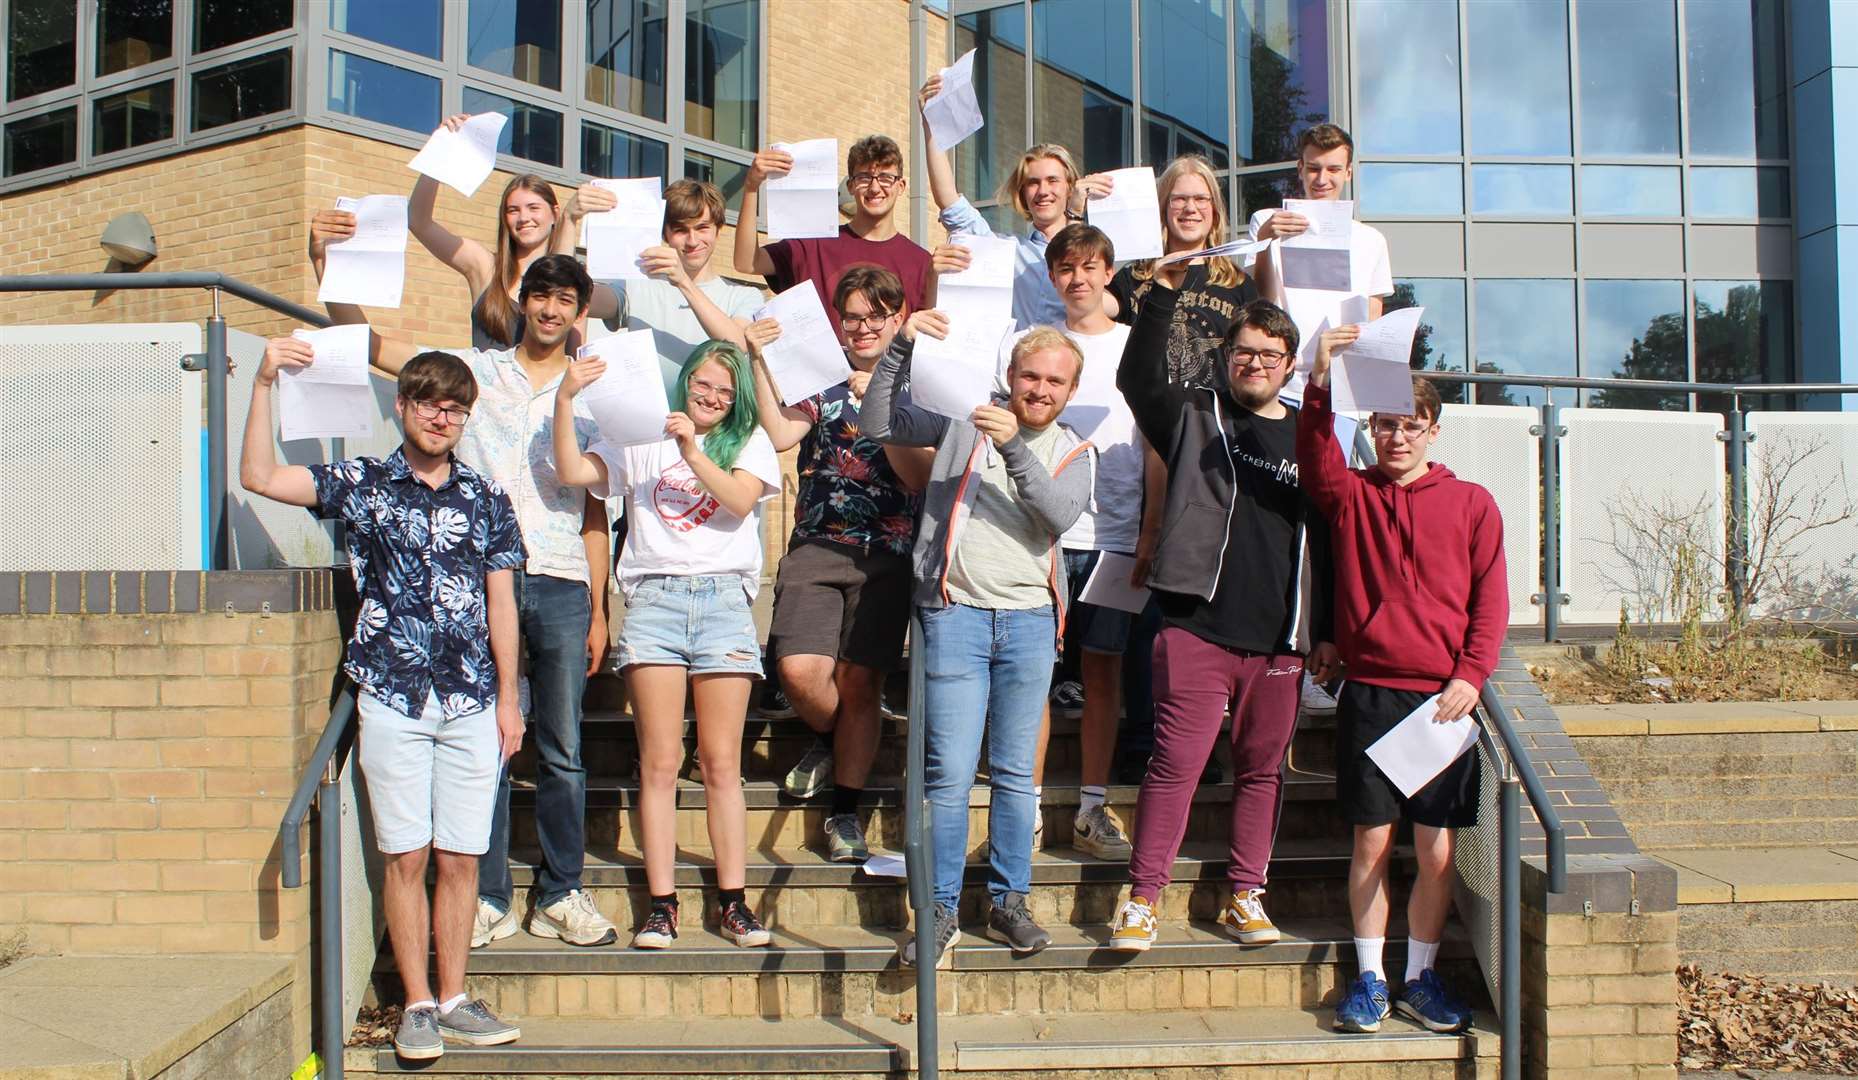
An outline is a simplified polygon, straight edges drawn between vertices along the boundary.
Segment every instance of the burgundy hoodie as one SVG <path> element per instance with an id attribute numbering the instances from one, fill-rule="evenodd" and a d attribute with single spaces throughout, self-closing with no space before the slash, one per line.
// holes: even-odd
<path id="1" fill-rule="evenodd" d="M 1458 479 L 1449 468 L 1433 461 L 1425 474 L 1403 488 L 1376 468 L 1349 469 L 1335 439 L 1330 389 L 1307 386 L 1296 433 L 1300 483 L 1332 525 L 1336 637 L 1349 680 L 1395 689 L 1436 692 L 1452 677 L 1481 688 L 1497 665 L 1510 611 L 1500 512 L 1490 494 L 1479 485 Z"/>

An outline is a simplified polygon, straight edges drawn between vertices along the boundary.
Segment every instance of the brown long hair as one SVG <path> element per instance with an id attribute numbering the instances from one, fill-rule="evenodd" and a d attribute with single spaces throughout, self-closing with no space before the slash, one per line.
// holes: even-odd
<path id="1" fill-rule="evenodd" d="M 517 254 L 511 237 L 506 211 L 510 195 L 519 189 L 538 196 L 549 205 L 559 219 L 559 207 L 554 190 L 549 181 L 536 174 L 523 174 L 512 179 L 499 197 L 498 226 L 493 279 L 483 294 L 476 300 L 473 313 L 492 339 L 505 346 L 513 345 L 515 336 L 510 311 L 510 292 L 519 279 Z M 553 237 L 553 227 L 542 243 L 544 253 Z"/>
<path id="2" fill-rule="evenodd" d="M 1214 220 L 1205 244 L 1209 247 L 1218 246 L 1228 240 L 1228 216 L 1221 184 L 1207 159 L 1195 153 L 1176 158 L 1157 179 L 1158 200 L 1165 230 L 1168 201 L 1174 186 L 1187 175 L 1199 176 L 1205 183 L 1211 196 Z M 1228 257 L 1218 256 L 1206 261 L 1210 284 L 1227 287 L 1239 284 L 1246 275 Z M 1145 261 L 1132 267 L 1132 275 L 1139 280 L 1149 280 L 1154 271 L 1153 261 Z"/>

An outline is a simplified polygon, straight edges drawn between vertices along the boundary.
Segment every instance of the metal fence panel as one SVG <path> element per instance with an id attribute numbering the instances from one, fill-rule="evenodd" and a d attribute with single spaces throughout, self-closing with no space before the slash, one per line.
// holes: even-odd
<path id="1" fill-rule="evenodd" d="M 1540 588 L 1541 572 L 1540 517 L 1541 503 L 1540 440 L 1529 430 L 1541 421 L 1539 410 L 1523 406 L 1445 405 L 1441 419 L 1441 433 L 1431 457 L 1450 467 L 1457 476 L 1485 487 L 1495 498 L 1503 519 L 1512 626 L 1539 625 L 1543 611 L 1530 600 Z"/>
<path id="2" fill-rule="evenodd" d="M 203 458 L 202 375 L 181 370 L 182 357 L 202 350 L 202 328 L 194 323 L 0 326 L 0 570 L 147 569 L 201 569 L 204 557 L 202 512 Z"/>
<path id="3" fill-rule="evenodd" d="M 1502 785 L 1503 763 L 1493 752 L 1490 738 L 1480 738 L 1469 752 L 1480 756 L 1480 781 L 1477 822 L 1473 827 L 1458 830 L 1454 855 L 1456 909 L 1465 926 L 1493 1004 L 1501 1002 L 1500 964 L 1501 954 L 1501 829 L 1499 794 Z"/>
<path id="4" fill-rule="evenodd" d="M 1756 593 L 1751 598 L 1756 614 L 1805 621 L 1858 619 L 1858 519 L 1854 471 L 1858 471 L 1858 414 L 1825 412 L 1751 412 L 1746 419 L 1754 441 L 1747 450 L 1748 544 Z"/>
<path id="5" fill-rule="evenodd" d="M 1623 608 L 1634 621 L 1670 621 L 1679 614 L 1669 599 L 1676 556 L 1686 547 L 1714 567 L 1715 580 L 1721 582 L 1721 560 L 1725 545 L 1725 458 L 1721 415 L 1613 409 L 1566 409 L 1559 413 L 1567 432 L 1561 451 L 1561 488 L 1564 507 L 1561 548 L 1564 591 L 1571 597 L 1563 613 L 1568 623 L 1617 623 Z"/>

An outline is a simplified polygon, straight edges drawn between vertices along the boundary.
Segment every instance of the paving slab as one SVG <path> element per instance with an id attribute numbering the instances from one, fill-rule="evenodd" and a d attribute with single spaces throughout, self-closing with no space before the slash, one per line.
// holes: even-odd
<path id="1" fill-rule="evenodd" d="M 5 1037 L 0 1042 L 0 1076 L 10 1080 L 123 1080 L 125 1074 L 124 1062 L 111 1052 L 88 1043 L 21 1020 L 5 1017 Z"/>
<path id="2" fill-rule="evenodd" d="M 1747 848 L 1659 852 L 1660 860 L 1731 885 L 1734 903 L 1858 899 L 1858 861 L 1825 848 Z"/>
<path id="3" fill-rule="evenodd" d="M 1734 890 L 1731 884 L 1677 863 L 1664 855 L 1653 852 L 1651 857 L 1672 868 L 1677 874 L 1678 901 L 1679 905 L 1730 903 L 1734 901 Z"/>
<path id="4" fill-rule="evenodd" d="M 1650 733 L 1654 735 L 1805 732 L 1819 730 L 1818 714 L 1805 714 L 1785 704 L 1761 702 L 1702 702 L 1698 703 L 1677 703 L 1653 707 L 1659 710 L 1650 717 Z"/>
<path id="5" fill-rule="evenodd" d="M 1554 708 L 1569 736 L 1618 736 L 1643 735 L 1648 733 L 1653 706 L 1623 705 L 1558 705 Z"/>

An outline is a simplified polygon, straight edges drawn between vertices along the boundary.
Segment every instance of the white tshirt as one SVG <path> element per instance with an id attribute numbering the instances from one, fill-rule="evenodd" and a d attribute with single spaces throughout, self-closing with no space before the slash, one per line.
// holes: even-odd
<path id="1" fill-rule="evenodd" d="M 600 456 L 608 468 L 608 484 L 590 489 L 596 497 L 605 498 L 617 490 L 629 496 L 631 525 L 616 571 L 622 592 L 629 598 L 638 582 L 648 576 L 740 575 L 750 600 L 756 595 L 763 562 L 763 547 L 760 534 L 760 503 L 780 492 L 781 475 L 777 456 L 766 434 L 757 428 L 742 448 L 731 470 L 746 470 L 762 481 L 763 490 L 747 519 L 732 514 L 704 489 L 672 440 L 621 449 L 599 440 L 587 452 Z"/>
<path id="2" fill-rule="evenodd" d="M 1351 231 L 1351 290 L 1347 292 L 1283 288 L 1285 309 L 1297 326 L 1300 338 L 1298 366 L 1282 393 L 1293 401 L 1301 401 L 1301 390 L 1314 361 L 1317 339 L 1326 321 L 1331 328 L 1342 324 L 1344 301 L 1352 297 L 1373 297 L 1389 295 L 1393 290 L 1389 251 L 1384 235 L 1371 225 L 1354 220 Z M 1277 210 L 1266 207 L 1251 215 L 1248 227 L 1248 237 L 1256 240 L 1260 228 Z M 1270 249 L 1270 258 L 1278 258 L 1276 245 Z"/>
<path id="3" fill-rule="evenodd" d="M 1134 553 L 1140 530 L 1144 477 L 1144 455 L 1133 415 L 1116 384 L 1116 376 L 1131 327 L 1118 322 L 1107 332 L 1091 335 L 1060 328 L 1084 352 L 1085 362 L 1080 386 L 1059 419 L 1093 445 L 1096 460 L 1092 502 L 1060 539 L 1063 549 L 1083 551 L 1095 550 Z M 998 374 L 1003 385 L 1012 350 L 1025 331 L 1010 336 L 1002 347 Z"/>
<path id="4" fill-rule="evenodd" d="M 607 281 L 620 299 L 620 318 L 626 329 L 652 331 L 668 393 L 674 391 L 677 376 L 685 360 L 693 349 L 710 339 L 682 292 L 669 282 L 657 279 Z M 719 276 L 698 283 L 698 288 L 725 313 L 734 319 L 746 323 L 765 301 L 760 290 Z"/>

